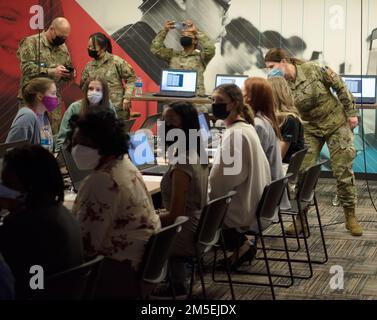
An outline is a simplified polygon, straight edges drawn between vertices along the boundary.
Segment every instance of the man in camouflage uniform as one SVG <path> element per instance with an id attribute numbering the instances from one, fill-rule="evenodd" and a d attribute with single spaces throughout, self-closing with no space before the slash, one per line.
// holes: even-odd
<path id="1" fill-rule="evenodd" d="M 58 89 L 58 97 L 61 99 L 60 91 L 63 84 L 68 82 L 75 77 L 75 71 L 73 70 L 71 58 L 67 47 L 64 42 L 69 35 L 71 30 L 70 23 L 64 18 L 61 17 L 54 19 L 47 31 L 40 34 L 32 35 L 21 40 L 17 53 L 20 63 L 21 75 L 20 84 L 20 88 L 18 96 L 20 100 L 20 105 L 23 106 L 22 95 L 22 89 L 31 79 L 39 76 L 48 77 L 55 81 Z M 55 111 L 49 114 L 51 120 L 52 130 L 54 134 L 58 132 L 61 119 L 61 104 Z"/>
<path id="2" fill-rule="evenodd" d="M 88 63 L 83 70 L 80 85 L 81 89 L 83 87 L 88 78 L 98 76 L 107 81 L 109 88 L 110 101 L 113 103 L 116 109 L 118 117 L 122 119 L 128 119 L 130 115 L 130 99 L 134 90 L 136 77 L 133 68 L 124 60 L 119 57 L 108 52 L 104 51 L 98 59 L 94 59 Z M 124 88 L 123 81 L 126 83 L 126 88 Z"/>
<path id="3" fill-rule="evenodd" d="M 291 59 L 284 49 L 271 49 L 266 55 L 265 60 L 266 66 L 271 69 L 273 68 L 282 70 L 294 95 L 296 106 L 302 118 L 306 122 L 304 126 L 305 134 L 305 143 L 308 148 L 308 152 L 301 168 L 306 168 L 314 164 L 318 161 L 321 149 L 326 141 L 330 152 L 331 164 L 334 176 L 337 180 L 337 192 L 346 217 L 346 227 L 355 236 L 362 236 L 362 228 L 358 223 L 355 216 L 355 208 L 357 201 L 357 194 L 355 184 L 355 179 L 352 166 L 356 153 L 353 141 L 354 137 L 352 131 L 358 124 L 357 111 L 355 107 L 354 98 L 341 78 L 327 66 L 322 67 L 313 62 L 305 62 L 295 59 Z M 331 89 L 335 91 L 336 95 L 332 93 Z"/>
<path id="4" fill-rule="evenodd" d="M 164 44 L 165 39 L 169 31 L 175 28 L 175 21 L 167 21 L 165 24 L 164 29 L 160 31 L 152 42 L 151 49 L 152 53 L 169 63 L 169 68 L 176 69 L 194 70 L 198 72 L 197 93 L 198 96 L 205 96 L 204 77 L 204 72 L 208 64 L 215 54 L 215 45 L 205 34 L 197 30 L 191 21 L 187 20 L 185 29 L 181 33 L 181 43 L 184 49 L 180 51 L 175 51 L 171 48 L 166 48 Z M 191 41 L 187 41 L 187 38 L 191 38 Z"/>

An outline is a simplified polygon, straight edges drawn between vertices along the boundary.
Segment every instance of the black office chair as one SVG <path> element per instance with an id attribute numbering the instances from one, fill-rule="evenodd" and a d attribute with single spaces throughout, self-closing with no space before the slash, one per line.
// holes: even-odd
<path id="1" fill-rule="evenodd" d="M 45 291 L 44 289 L 42 299 L 60 300 L 63 299 L 77 300 L 88 299 L 93 299 L 101 265 L 105 257 L 99 256 L 92 260 L 81 265 L 53 275 L 47 278 L 45 282 Z"/>
<path id="2" fill-rule="evenodd" d="M 188 221 L 188 217 L 184 216 L 181 216 L 177 218 L 175 223 L 160 230 L 151 236 L 148 242 L 140 270 L 140 297 L 143 299 L 148 298 L 154 287 L 165 279 L 168 271 L 168 261 L 172 245 L 177 234 L 181 229 L 182 225 Z M 172 293 L 173 298 L 175 298 L 174 289 Z"/>
<path id="3" fill-rule="evenodd" d="M 203 256 L 207 253 L 218 243 L 223 252 L 226 265 L 226 270 L 232 298 L 235 301 L 235 296 L 232 283 L 230 271 L 230 267 L 226 258 L 226 252 L 222 232 L 223 222 L 229 206 L 232 200 L 232 198 L 236 193 L 235 191 L 231 191 L 226 195 L 210 201 L 202 210 L 195 236 L 195 256 L 190 257 L 186 256 L 172 257 L 172 259 L 190 263 L 192 266 L 189 297 L 191 297 L 193 288 L 195 268 L 197 266 L 202 288 L 203 297 L 206 298 L 206 292 L 204 280 L 203 265 Z"/>
<path id="4" fill-rule="evenodd" d="M 284 229 L 279 208 L 281 199 L 291 174 L 287 175 L 287 176 L 272 182 L 266 186 L 259 202 L 256 214 L 257 222 L 257 226 L 256 230 L 250 230 L 247 234 L 255 235 L 260 241 L 262 246 L 263 258 L 267 273 L 261 272 L 251 272 L 238 270 L 234 272 L 238 275 L 243 275 L 247 276 L 246 279 L 251 275 L 268 277 L 268 283 L 249 281 L 232 280 L 232 282 L 236 284 L 248 285 L 269 286 L 272 294 L 272 298 L 275 300 L 274 286 L 283 287 L 289 287 L 294 283 L 293 274 L 288 251 L 287 241 L 284 235 Z M 279 222 L 283 236 L 285 252 L 287 257 L 286 261 L 288 265 L 289 273 L 288 275 L 278 274 L 273 274 L 270 269 L 269 261 L 273 260 L 267 256 L 267 249 L 265 245 L 264 234 L 265 230 L 272 224 L 272 220 L 277 210 L 279 214 Z M 284 278 L 289 278 L 290 282 L 287 284 L 273 283 L 273 277 Z M 224 283 L 224 280 L 215 280 L 215 268 L 213 268 L 213 280 L 216 282 Z"/>

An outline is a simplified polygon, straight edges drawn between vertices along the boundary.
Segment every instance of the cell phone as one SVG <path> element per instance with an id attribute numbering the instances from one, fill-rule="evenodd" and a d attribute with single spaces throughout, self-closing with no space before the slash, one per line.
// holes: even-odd
<path id="1" fill-rule="evenodd" d="M 182 22 L 176 22 L 175 25 L 174 25 L 177 30 L 182 30 L 186 29 L 187 26 L 186 23 Z"/>
<path id="2" fill-rule="evenodd" d="M 73 67 L 69 67 L 65 66 L 65 68 L 70 72 L 68 73 L 72 73 L 74 70 L 74 68 Z"/>

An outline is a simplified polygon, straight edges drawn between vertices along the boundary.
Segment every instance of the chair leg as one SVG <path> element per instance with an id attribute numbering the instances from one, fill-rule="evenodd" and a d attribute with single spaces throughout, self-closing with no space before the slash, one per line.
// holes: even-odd
<path id="1" fill-rule="evenodd" d="M 206 299 L 207 299 L 206 294 L 206 292 L 204 280 L 203 263 L 203 259 L 197 253 L 197 262 L 199 275 L 201 283 L 202 289 L 203 298 Z"/>
<path id="2" fill-rule="evenodd" d="M 325 264 L 328 260 L 328 254 L 325 239 L 322 225 L 321 220 L 320 214 L 317 201 L 315 195 L 314 197 L 314 203 L 319 226 L 322 242 L 324 253 L 325 258 L 324 259 L 323 261 L 312 261 L 313 263 L 318 264 Z"/>
<path id="3" fill-rule="evenodd" d="M 168 271 L 167 269 L 168 275 L 168 281 L 170 284 L 170 288 L 173 300 L 176 300 L 175 287 L 173 278 L 171 270 L 172 270 L 171 266 L 171 262 L 172 261 L 168 260 L 168 267 L 167 265 Z"/>
<path id="4" fill-rule="evenodd" d="M 282 234 L 284 245 L 287 261 L 288 266 L 289 270 L 289 273 L 291 277 L 291 285 L 293 285 L 294 281 L 293 272 L 291 262 L 289 255 L 288 245 L 286 237 L 284 231 L 284 226 L 282 218 L 279 211 L 279 216 L 280 224 L 282 232 Z"/>
<path id="5" fill-rule="evenodd" d="M 220 245 L 223 252 L 224 257 L 226 266 L 226 271 L 228 279 L 231 292 L 232 300 L 236 300 L 235 295 L 233 287 L 233 283 L 232 283 L 230 267 L 229 262 L 226 256 L 226 252 L 224 238 L 222 232 L 220 234 Z"/>
<path id="6" fill-rule="evenodd" d="M 191 264 L 191 273 L 190 286 L 188 298 L 190 299 L 192 297 L 193 287 L 194 280 L 195 268 L 195 264 L 193 261 Z"/>
<path id="7" fill-rule="evenodd" d="M 262 246 L 262 249 L 264 257 L 267 273 L 270 287 L 273 300 L 276 300 L 271 274 L 266 250 L 263 236 L 261 231 L 260 236 L 260 238 Z M 261 225 L 261 224 L 258 217 L 258 224 Z M 259 229 L 261 229 L 260 227 Z"/>
<path id="8" fill-rule="evenodd" d="M 306 233 L 304 226 L 302 229 L 303 235 L 302 240 L 303 238 L 304 242 L 307 258 L 307 262 L 309 266 L 309 274 L 308 278 L 311 278 L 313 274 L 313 272 L 311 260 L 308 243 Z M 302 205 L 298 204 L 299 211 L 299 215 L 300 222 L 302 225 L 303 227 L 303 220 L 301 206 Z M 294 261 L 293 259 L 292 261 Z"/>

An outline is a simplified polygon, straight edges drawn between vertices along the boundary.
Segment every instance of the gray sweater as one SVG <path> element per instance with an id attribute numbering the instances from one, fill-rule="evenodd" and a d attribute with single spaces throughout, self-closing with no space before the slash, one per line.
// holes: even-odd
<path id="1" fill-rule="evenodd" d="M 14 120 L 13 121 L 7 137 L 6 139 L 6 143 L 22 140 L 28 140 L 32 144 L 40 144 L 41 140 L 41 135 L 40 133 L 41 127 L 39 122 L 37 116 L 34 111 L 27 107 L 23 107 L 18 111 Z M 48 122 L 47 114 L 44 114 L 43 119 L 44 124 Z"/>

